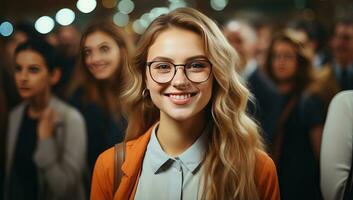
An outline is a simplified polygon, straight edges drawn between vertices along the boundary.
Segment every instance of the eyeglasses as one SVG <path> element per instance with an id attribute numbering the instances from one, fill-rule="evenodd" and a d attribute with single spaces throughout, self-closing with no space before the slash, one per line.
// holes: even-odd
<path id="1" fill-rule="evenodd" d="M 167 83 L 171 81 L 174 77 L 177 71 L 177 67 L 180 66 L 184 67 L 184 73 L 188 80 L 195 83 L 199 83 L 207 81 L 211 74 L 212 69 L 212 65 L 209 61 L 205 60 L 195 60 L 182 64 L 176 64 L 166 61 L 157 61 L 147 62 L 147 66 L 149 67 L 149 72 L 151 77 L 155 82 L 160 83 Z"/>

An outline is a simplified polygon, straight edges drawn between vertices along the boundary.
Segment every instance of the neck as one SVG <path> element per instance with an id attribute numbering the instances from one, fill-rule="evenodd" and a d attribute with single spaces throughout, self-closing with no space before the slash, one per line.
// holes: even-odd
<path id="1" fill-rule="evenodd" d="M 291 92 L 292 88 L 292 84 L 289 82 L 282 82 L 284 83 L 279 83 L 278 86 L 279 92 L 282 94 L 286 94 Z"/>
<path id="2" fill-rule="evenodd" d="M 50 92 L 46 92 L 38 96 L 34 97 L 29 100 L 29 106 L 28 113 L 31 118 L 38 118 L 44 110 L 48 105 L 50 100 L 51 94 Z"/>
<path id="3" fill-rule="evenodd" d="M 177 121 L 171 118 L 165 114 L 161 112 L 161 116 L 158 130 L 156 134 L 160 144 L 166 153 L 171 156 L 178 156 L 191 146 L 198 138 L 201 135 L 206 124 L 206 121 L 204 116 L 204 112 L 202 112 L 196 116 L 192 117 L 192 119 L 188 119 L 183 121 Z"/>

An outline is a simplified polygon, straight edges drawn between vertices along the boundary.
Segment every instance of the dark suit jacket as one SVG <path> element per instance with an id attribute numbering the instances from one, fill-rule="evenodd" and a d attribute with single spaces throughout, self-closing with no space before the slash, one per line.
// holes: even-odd
<path id="1" fill-rule="evenodd" d="M 275 85 L 267 79 L 263 73 L 257 68 L 249 77 L 247 81 L 247 84 L 250 90 L 254 97 L 254 101 L 248 105 L 248 110 L 253 117 L 259 122 L 263 131 L 265 139 L 267 142 L 271 141 L 276 129 L 276 122 L 279 116 L 280 110 L 280 96 L 277 91 Z"/>

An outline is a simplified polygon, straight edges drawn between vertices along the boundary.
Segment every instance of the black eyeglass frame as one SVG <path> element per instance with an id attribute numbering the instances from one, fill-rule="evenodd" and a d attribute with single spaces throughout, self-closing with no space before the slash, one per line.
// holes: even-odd
<path id="1" fill-rule="evenodd" d="M 177 70 L 177 66 L 183 66 L 183 71 L 185 76 L 190 82 L 195 83 L 202 83 L 207 81 L 210 77 L 212 73 L 212 69 L 213 67 L 212 63 L 208 60 L 193 60 L 184 64 L 175 64 L 169 61 L 156 61 L 146 62 L 146 66 L 147 66 L 149 70 L 149 74 L 153 81 L 157 82 L 155 83 L 163 84 L 171 82 L 174 78 L 176 74 Z M 185 66 L 188 64 L 195 61 L 202 61 L 206 62 L 210 64 L 210 71 L 208 77 L 204 81 L 196 82 L 191 80 L 186 73 Z M 174 73 L 170 80 L 165 82 L 159 82 L 154 79 L 152 75 L 150 67 L 153 63 L 157 62 L 164 62 L 172 64 L 174 67 Z"/>

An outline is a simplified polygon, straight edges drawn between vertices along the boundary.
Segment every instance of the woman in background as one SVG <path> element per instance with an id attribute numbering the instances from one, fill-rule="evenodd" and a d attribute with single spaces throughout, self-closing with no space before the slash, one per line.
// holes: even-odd
<path id="1" fill-rule="evenodd" d="M 60 77 L 59 69 L 56 66 L 54 60 L 54 48 L 42 40 L 30 40 L 16 47 L 15 54 L 15 78 L 17 89 L 24 102 L 11 111 L 9 119 L 7 143 L 6 144 L 6 163 L 5 200 L 34 199 L 85 199 L 85 195 L 82 181 L 85 167 L 86 139 L 85 126 L 83 118 L 79 112 L 54 96 L 51 91 L 51 87 L 59 81 Z"/>
<path id="2" fill-rule="evenodd" d="M 92 173 L 94 164 L 99 154 L 115 144 L 123 140 L 126 126 L 126 122 L 121 113 L 121 107 L 120 94 L 123 83 L 124 76 L 123 75 L 127 65 L 129 55 L 131 52 L 131 44 L 125 32 L 112 23 L 99 23 L 89 26 L 83 34 L 81 39 L 78 65 L 72 79 L 72 84 L 69 89 L 69 102 L 81 111 L 86 121 L 88 137 L 88 162 L 90 170 Z"/>
<path id="3" fill-rule="evenodd" d="M 292 31 L 288 30 L 274 37 L 269 49 L 269 53 L 265 65 L 265 70 L 268 76 L 276 85 L 280 95 L 282 96 L 281 110 L 277 124 L 276 131 L 271 146 L 272 156 L 276 164 L 278 171 L 279 182 L 282 199 L 321 199 L 320 194 L 318 178 L 318 164 L 323 121 L 324 121 L 324 115 L 312 115 L 313 110 L 320 110 L 321 103 L 318 99 L 306 92 L 313 79 L 312 76 L 312 64 L 310 57 L 305 53 L 306 51 L 298 35 Z"/>

